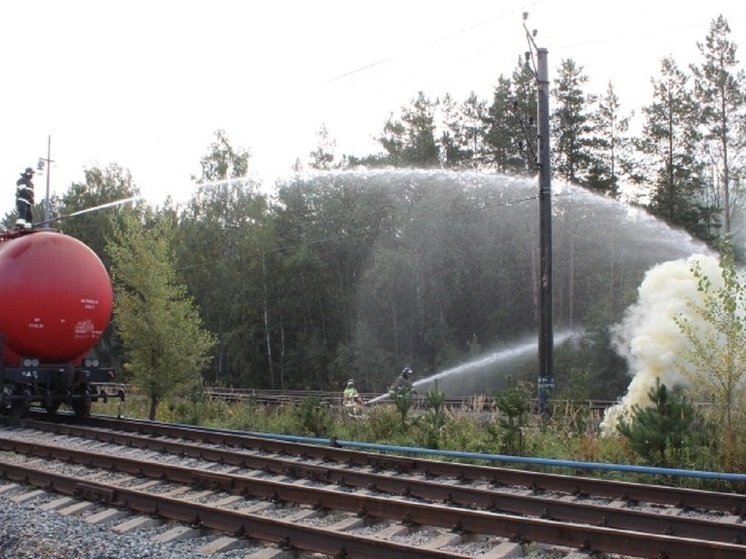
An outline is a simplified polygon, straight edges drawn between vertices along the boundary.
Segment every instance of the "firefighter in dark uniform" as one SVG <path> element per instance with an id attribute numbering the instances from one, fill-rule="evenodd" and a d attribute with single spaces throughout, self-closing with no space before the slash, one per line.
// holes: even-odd
<path id="1" fill-rule="evenodd" d="M 393 395 L 398 392 L 409 394 L 414 392 L 413 384 L 411 379 L 413 375 L 412 371 L 409 367 L 405 367 L 389 389 L 390 394 Z"/>
<path id="2" fill-rule="evenodd" d="M 28 166 L 17 181 L 16 200 L 16 206 L 18 214 L 18 218 L 15 225 L 20 228 L 31 228 L 33 221 L 32 211 L 31 209 L 34 203 L 34 186 L 32 180 L 34 174 L 34 170 Z"/>

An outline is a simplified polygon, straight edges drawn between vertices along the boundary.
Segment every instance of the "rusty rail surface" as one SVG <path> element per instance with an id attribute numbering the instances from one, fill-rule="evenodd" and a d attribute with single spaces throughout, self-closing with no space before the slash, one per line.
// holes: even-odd
<path id="1" fill-rule="evenodd" d="M 6 420 L 5 424 L 19 426 L 225 464 L 264 473 L 323 482 L 327 487 L 314 487 L 247 474 L 221 473 L 25 441 L 9 437 L 0 437 L 0 451 L 52 458 L 72 463 L 240 495 L 353 513 L 367 517 L 396 520 L 405 524 L 434 526 L 465 532 L 566 546 L 580 549 L 647 557 L 663 556 L 733 557 L 746 556 L 746 549 L 739 542 L 746 540 L 743 524 L 655 514 L 580 501 L 572 502 L 541 494 L 548 488 L 572 494 L 654 502 L 688 507 L 693 502 L 722 505 L 703 507 L 712 510 L 729 510 L 742 507 L 744 496 L 601 480 L 406 458 L 243 436 L 239 434 L 139 422 L 94 418 L 90 425 L 69 425 L 23 420 Z M 118 486 L 87 482 L 75 486 L 71 491 L 92 496 L 119 507 L 136 500 L 147 504 L 127 507 L 143 512 L 157 510 L 162 516 L 186 522 L 182 507 L 192 506 L 168 501 L 163 505 L 152 505 L 158 496 L 136 496 Z M 381 556 L 381 541 L 377 541 L 376 555 L 367 555 L 362 542 L 296 543 L 313 539 L 303 528 L 298 535 L 286 525 L 283 538 L 250 536 L 325 553 L 331 544 L 337 553 L 348 545 L 361 545 L 356 557 Z M 204 515 L 212 512 L 208 509 L 189 509 L 190 517 L 211 528 L 236 531 L 236 521 L 221 514 L 206 521 Z M 8 479 L 22 479 L 19 465 L 1 464 L 0 469 Z M 527 495 L 509 495 L 499 490 L 506 483 L 533 490 Z M 55 489 L 73 482 L 51 479 L 46 482 L 31 482 L 43 486 L 51 482 Z M 38 479 L 44 472 L 26 470 L 29 481 Z M 469 487 L 466 482 L 486 482 L 493 487 Z M 408 547 L 405 556 L 447 557 L 455 555 L 413 555 Z M 139 432 L 173 439 L 157 440 L 141 436 Z M 372 466 L 378 471 L 360 471 L 351 468 Z M 127 433 L 105 431 L 101 429 L 124 429 Z M 324 461 L 316 464 L 304 463 L 308 460 Z M 477 511 L 460 507 L 481 507 Z M 251 528 L 263 536 L 263 529 Z M 268 533 L 277 535 L 273 529 L 265 528 Z"/>
<path id="2" fill-rule="evenodd" d="M 114 430 L 138 432 L 155 436 L 179 439 L 278 454 L 290 455 L 329 462 L 337 462 L 352 466 L 390 470 L 403 474 L 443 477 L 474 481 L 486 481 L 498 486 L 516 486 L 529 488 L 536 492 L 547 491 L 559 491 L 579 496 L 590 495 L 633 502 L 647 502 L 684 508 L 718 510 L 736 515 L 746 514 L 746 494 L 705 491 L 685 488 L 601 479 L 579 475 L 573 476 L 526 470 L 440 461 L 338 448 L 332 445 L 313 445 L 240 433 L 186 427 L 182 425 L 174 425 L 100 417 L 90 419 L 90 425 Z"/>
<path id="3" fill-rule="evenodd" d="M 4 438 L 0 431 L 0 450 L 61 461 L 242 495 L 247 495 L 352 512 L 369 511 L 370 506 L 382 493 L 454 506 L 477 507 L 488 512 L 531 516 L 539 518 L 645 532 L 715 540 L 726 542 L 746 541 L 746 525 L 697 518 L 668 516 L 578 501 L 569 501 L 532 495 L 509 494 L 483 487 L 470 487 L 443 480 L 427 481 L 382 474 L 316 465 L 300 464 L 292 460 L 262 456 L 248 456 L 242 453 L 207 448 L 176 442 L 155 441 L 130 435 L 105 435 L 94 437 L 97 441 L 150 450 L 250 469 L 257 471 L 356 489 L 366 489 L 369 495 L 363 499 L 353 494 L 323 491 L 242 475 L 218 473 L 87 451 Z M 456 510 L 445 520 L 428 516 L 417 523 L 450 528 L 457 526 L 469 531 L 468 520 L 460 518 L 460 511 Z M 392 509 L 378 508 L 386 518 L 412 518 L 411 510 L 400 517 L 396 513 L 402 507 L 398 504 Z M 68 435 L 79 436 L 85 434 L 78 430 Z M 427 508 L 416 515 L 422 517 Z"/>
<path id="4" fill-rule="evenodd" d="M 0 468 L 6 478 L 53 490 L 65 494 L 94 498 L 110 505 L 203 527 L 276 543 L 292 548 L 337 555 L 343 552 L 358 557 L 380 557 L 383 552 L 388 557 L 454 557 L 454 555 L 430 549 L 424 551 L 420 548 L 354 536 L 234 510 L 220 508 L 96 481 L 81 481 L 77 475 L 71 476 L 44 471 L 34 466 L 0 463 Z M 453 508 L 439 505 L 420 506 L 412 503 L 394 502 L 390 499 L 367 497 L 361 498 L 334 491 L 332 502 L 333 508 L 342 510 L 346 502 L 363 501 L 365 505 L 358 514 L 390 518 L 392 509 L 403 515 L 403 523 L 430 525 L 445 518 L 457 520 L 457 529 L 474 533 L 499 535 L 516 540 L 537 541 L 592 551 L 624 553 L 638 557 L 686 557 L 713 558 L 736 557 L 745 552 L 741 545 L 580 525 L 570 525 L 550 520 L 522 518 L 508 515 L 497 515 L 478 511 L 458 510 L 456 516 Z M 286 487 L 282 495 L 273 494 L 272 498 L 297 502 L 309 493 L 304 489 Z"/>

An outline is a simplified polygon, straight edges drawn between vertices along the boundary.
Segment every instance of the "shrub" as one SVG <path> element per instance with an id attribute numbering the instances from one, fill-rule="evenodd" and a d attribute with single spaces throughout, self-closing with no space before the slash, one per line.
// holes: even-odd
<path id="1" fill-rule="evenodd" d="M 333 415 L 328 405 L 324 403 L 318 398 L 314 397 L 310 397 L 302 400 L 299 406 L 292 408 L 292 412 L 302 435 L 310 435 L 316 437 L 324 437 L 329 435 L 333 424 Z"/>
<path id="2" fill-rule="evenodd" d="M 400 421 L 398 412 L 396 408 L 389 405 L 384 404 L 371 407 L 368 416 L 367 425 L 368 423 L 370 436 L 375 441 L 385 441 L 390 440 L 399 429 Z"/>

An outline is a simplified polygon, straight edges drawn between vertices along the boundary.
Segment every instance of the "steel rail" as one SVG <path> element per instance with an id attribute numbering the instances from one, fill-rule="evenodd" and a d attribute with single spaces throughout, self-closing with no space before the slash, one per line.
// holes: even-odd
<path id="1" fill-rule="evenodd" d="M 683 551 L 678 540 L 668 535 L 654 534 L 575 524 L 482 511 L 475 511 L 368 495 L 363 495 L 231 474 L 213 472 L 143 460 L 139 460 L 95 452 L 74 450 L 54 445 L 44 445 L 4 438 L 0 443 L 2 450 L 61 460 L 98 468 L 238 494 L 335 510 L 341 510 L 378 518 L 399 519 L 404 523 L 434 526 L 467 532 L 506 537 L 516 540 L 537 540 L 541 542 L 605 552 L 623 553 L 643 557 L 658 557 L 662 551 L 676 557 Z M 687 537 L 687 549 L 701 557 L 709 557 L 708 552 L 720 550 L 720 543 L 730 552 L 737 550 L 746 555 L 746 549 L 742 546 Z M 102 496 L 112 501 L 120 490 L 118 486 L 108 485 Z M 0 469 L 7 475 L 14 470 L 0 463 Z M 646 554 L 655 549 L 655 556 Z M 84 487 L 89 487 L 90 482 L 85 482 Z"/>
<path id="2" fill-rule="evenodd" d="M 453 559 L 463 557 L 459 554 L 407 545 L 390 541 L 383 541 L 343 532 L 336 532 L 325 528 L 306 526 L 301 524 L 234 510 L 218 508 L 212 506 L 165 496 L 151 494 L 131 488 L 124 488 L 96 481 L 82 481 L 77 477 L 43 471 L 29 466 L 0 463 L 4 475 L 7 479 L 45 488 L 63 494 L 96 500 L 131 511 L 181 522 L 196 527 L 231 533 L 236 536 L 279 544 L 283 549 L 311 551 L 341 557 L 355 556 L 364 559 L 380 559 L 382 554 L 391 559 L 427 558 Z"/>
<path id="3" fill-rule="evenodd" d="M 479 507 L 485 510 L 524 515 L 557 520 L 671 535 L 677 535 L 737 543 L 746 542 L 746 524 L 683 516 L 664 515 L 579 501 L 569 501 L 534 495 L 515 495 L 488 488 L 478 488 L 439 481 L 430 481 L 399 477 L 381 473 L 355 471 L 342 466 L 335 468 L 325 465 L 304 464 L 293 460 L 268 456 L 256 456 L 224 449 L 216 449 L 175 441 L 156 440 L 129 434 L 99 432 L 95 438 L 97 441 L 139 448 L 282 475 L 356 488 L 361 488 L 461 506 Z M 11 438 L 5 438 L 0 435 L 0 449 L 41 456 L 57 452 L 57 446 L 28 443 Z M 71 454 L 69 459 L 81 464 L 89 457 L 89 452 L 64 449 Z M 67 435 L 74 436 L 86 435 L 85 429 L 66 427 Z M 128 468 L 128 472 L 139 473 L 141 466 L 139 461 Z M 174 475 L 166 473 L 167 479 L 174 479 Z M 223 486 L 227 484 L 217 481 L 210 481 Z"/>
<path id="4" fill-rule="evenodd" d="M 95 417 L 90 420 L 89 425 L 111 429 L 136 431 L 153 435 L 289 455 L 326 461 L 345 463 L 351 466 L 368 467 L 396 471 L 403 474 L 418 474 L 437 477 L 453 477 L 465 480 L 486 481 L 498 486 L 522 486 L 537 491 L 558 491 L 572 493 L 579 496 L 591 495 L 627 501 L 631 503 L 642 502 L 670 505 L 682 508 L 716 510 L 735 515 L 746 514 L 746 494 L 712 491 L 575 476 L 491 466 L 449 462 L 338 448 L 333 439 L 330 445 L 300 443 L 230 431 L 201 429 L 141 421 L 121 420 L 111 418 Z"/>

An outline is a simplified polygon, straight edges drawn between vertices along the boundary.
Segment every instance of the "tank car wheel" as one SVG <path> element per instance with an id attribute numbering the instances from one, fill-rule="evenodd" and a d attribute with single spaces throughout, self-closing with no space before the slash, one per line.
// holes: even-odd
<path id="1" fill-rule="evenodd" d="M 5 387 L 0 395 L 0 415 L 10 415 L 10 408 L 12 392 L 10 388 Z"/>
<path id="2" fill-rule="evenodd" d="M 76 417 L 81 418 L 90 416 L 91 406 L 91 402 L 90 398 L 86 397 L 85 398 L 75 399 L 72 403 L 72 408 L 74 413 Z"/>
<path id="3" fill-rule="evenodd" d="M 23 400 L 16 400 L 11 403 L 10 410 L 10 414 L 12 418 L 18 419 L 22 418 L 28 411 L 29 407 L 27 403 Z"/>
<path id="4" fill-rule="evenodd" d="M 58 400 L 53 400 L 55 401 L 48 402 L 44 404 L 44 408 L 47 413 L 51 415 L 55 415 L 59 409 L 61 405 L 62 402 Z"/>

